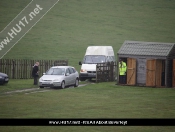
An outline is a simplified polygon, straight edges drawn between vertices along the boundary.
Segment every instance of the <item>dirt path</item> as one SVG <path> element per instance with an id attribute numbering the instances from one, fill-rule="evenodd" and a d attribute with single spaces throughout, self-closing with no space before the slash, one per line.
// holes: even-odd
<path id="1" fill-rule="evenodd" d="M 31 88 L 27 89 L 17 90 L 1 93 L 0 96 L 4 95 L 8 96 L 6 95 L 13 95 L 18 93 L 31 94 L 41 92 L 46 92 L 54 90 L 61 90 L 61 88 L 58 89 L 54 88 Z M 90 83 L 86 84 L 81 84 L 77 87 L 82 87 L 87 85 Z M 71 87 L 67 87 L 70 88 L 74 88 L 72 85 Z"/>

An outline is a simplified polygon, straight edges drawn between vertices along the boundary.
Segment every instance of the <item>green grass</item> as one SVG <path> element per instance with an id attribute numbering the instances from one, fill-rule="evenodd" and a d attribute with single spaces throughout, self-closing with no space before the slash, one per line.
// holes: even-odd
<path id="1" fill-rule="evenodd" d="M 175 1 L 171 0 L 153 0 L 149 1 L 139 0 L 86 0 L 61 0 L 18 42 L 3 58 L 16 59 L 69 59 L 69 65 L 74 66 L 78 71 L 80 68 L 78 62 L 83 59 L 87 46 L 96 45 L 105 45 L 113 46 L 116 56 L 119 49 L 125 40 L 157 42 L 168 42 L 173 43 L 175 39 L 174 30 L 175 32 Z M 175 109 L 174 102 L 175 98 L 174 89 L 164 88 L 125 87 L 113 85 L 115 83 L 103 83 L 88 85 L 84 87 L 59 90 L 55 90 L 43 93 L 37 93 L 31 94 L 19 93 L 9 96 L 3 95 L 4 92 L 28 88 L 33 88 L 33 80 L 10 80 L 9 84 L 0 87 L 0 118 L 67 118 L 115 118 L 175 118 Z M 174 131 L 175 127 L 87 127 L 28 127 L 13 127 L 0 127 L 1 131 L 68 131 L 90 131 L 94 132 L 119 131 L 141 131 L 145 132 L 156 131 Z M 0 31 L 31 1 L 29 0 L 5 0 L 0 2 Z"/>
<path id="2" fill-rule="evenodd" d="M 102 0 L 104 1 L 96 0 L 90 0 L 86 1 L 82 0 L 64 0 L 58 2 L 23 38 L 3 57 L 6 58 L 36 59 L 69 59 L 69 64 L 74 66 L 79 69 L 78 61 L 82 60 L 86 50 L 87 46 L 94 45 L 109 45 L 113 46 L 116 56 L 120 47 L 125 40 L 147 41 L 160 42 L 174 42 L 175 38 L 173 33 L 175 30 L 175 15 L 174 17 L 175 8 L 174 10 L 175 2 L 171 0 L 168 1 L 162 0 L 159 1 L 155 0 L 150 1 L 136 0 L 134 2 L 129 0 Z M 14 17 L 16 15 L 26 6 L 31 0 L 25 0 L 25 2 L 21 2 L 21 0 L 14 0 L 17 2 L 11 2 L 11 0 L 0 2 L 3 6 L 0 10 L 2 10 L 0 13 L 0 29 L 3 29 Z M 12 4 L 5 4 L 7 3 L 14 3 Z"/>
<path id="3" fill-rule="evenodd" d="M 12 91 L 25 89 L 32 88 L 38 88 L 38 86 L 34 85 L 33 84 L 34 80 L 32 79 L 10 79 L 8 83 L 3 85 L 0 85 L 0 94 L 6 92 Z M 79 82 L 79 84 L 87 84 L 92 82 L 84 81 L 83 82 Z"/>
<path id="4" fill-rule="evenodd" d="M 26 93 L 12 94 L 11 96 L 1 95 L 0 98 L 0 107 L 1 105 L 0 114 L 0 118 L 175 118 L 175 109 L 174 105 L 175 95 L 174 89 L 162 88 L 150 88 L 138 87 L 118 86 L 113 83 L 100 83 L 96 84 L 90 84 L 86 86 L 82 87 L 74 88 L 69 88 L 62 90 L 54 90 L 43 93 L 38 93 L 24 94 Z M 162 130 L 171 131 L 175 129 L 172 127 L 155 127 L 144 127 L 144 129 L 141 127 L 82 127 L 74 128 L 76 127 L 70 127 L 74 132 L 77 128 L 79 130 L 102 131 L 106 131 L 107 128 L 111 131 L 117 130 L 121 131 L 134 130 L 145 131 L 160 131 Z M 2 127 L 3 130 L 12 130 L 12 128 L 18 130 L 22 130 L 26 128 L 31 131 L 43 131 L 43 129 L 39 129 L 42 127 L 9 127 L 10 129 Z M 48 130 L 53 131 L 58 127 L 50 127 L 45 129 L 46 132 Z M 63 131 L 68 129 L 64 127 L 59 127 L 60 131 L 63 130 Z"/>
<path id="5" fill-rule="evenodd" d="M 26 88 L 34 88 L 39 87 L 34 85 L 33 84 L 33 79 L 10 79 L 8 83 L 3 85 L 0 85 L 0 93 L 7 92 L 7 91 L 11 91 L 18 90 Z"/>

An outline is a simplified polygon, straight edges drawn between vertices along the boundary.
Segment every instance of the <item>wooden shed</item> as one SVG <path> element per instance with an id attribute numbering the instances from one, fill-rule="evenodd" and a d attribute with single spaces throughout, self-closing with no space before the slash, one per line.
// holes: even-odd
<path id="1" fill-rule="evenodd" d="M 151 86 L 149 87 L 175 87 L 175 43 L 169 43 L 149 42 L 129 41 L 125 41 L 119 50 L 117 54 L 118 60 L 123 59 L 126 63 L 127 64 L 126 85 Z M 117 80 L 117 83 L 119 83 L 119 80 Z"/>

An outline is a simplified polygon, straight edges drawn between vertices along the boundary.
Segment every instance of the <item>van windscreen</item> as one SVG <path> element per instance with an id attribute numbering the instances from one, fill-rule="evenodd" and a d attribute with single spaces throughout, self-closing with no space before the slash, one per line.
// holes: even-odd
<path id="1" fill-rule="evenodd" d="M 102 63 L 106 62 L 106 57 L 102 55 L 86 55 L 84 58 L 84 59 L 83 63 L 86 64 L 91 64 Z"/>

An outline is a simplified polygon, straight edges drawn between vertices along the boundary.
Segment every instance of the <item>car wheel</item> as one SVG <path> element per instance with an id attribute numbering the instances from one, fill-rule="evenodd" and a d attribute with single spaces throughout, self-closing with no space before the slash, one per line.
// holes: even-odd
<path id="1" fill-rule="evenodd" d="M 75 81 L 74 87 L 78 87 L 79 83 L 78 77 Z"/>
<path id="2" fill-rule="evenodd" d="M 65 83 L 66 82 L 62 81 L 61 86 L 62 90 L 63 89 L 65 88 Z"/>
<path id="3" fill-rule="evenodd" d="M 42 86 L 40 86 L 40 88 L 45 88 Z"/>

